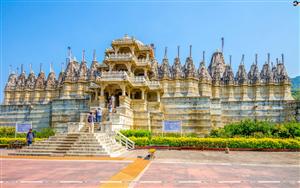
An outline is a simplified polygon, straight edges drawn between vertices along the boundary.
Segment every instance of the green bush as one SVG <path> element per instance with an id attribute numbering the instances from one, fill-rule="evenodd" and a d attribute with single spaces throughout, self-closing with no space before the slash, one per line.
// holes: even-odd
<path id="1" fill-rule="evenodd" d="M 213 129 L 209 135 L 209 137 L 231 138 L 236 137 L 253 137 L 260 138 L 264 137 L 287 138 L 292 138 L 299 137 L 300 135 L 300 123 L 298 122 L 289 122 L 278 124 L 272 123 L 274 122 L 251 120 L 247 119 L 239 122 L 233 123 L 226 125 L 222 128 Z"/>
<path id="2" fill-rule="evenodd" d="M 25 144 L 26 144 L 26 138 L 0 138 L 0 144 L 10 144 L 17 141 L 21 142 Z M 35 141 L 40 141 L 44 139 L 38 138 L 36 138 Z"/>
<path id="3" fill-rule="evenodd" d="M 15 127 L 9 126 L 1 126 L 0 129 L 0 137 L 5 138 L 14 138 L 15 136 Z M 50 128 L 42 128 L 39 132 L 35 130 L 32 131 L 35 133 L 36 138 L 47 138 L 51 136 L 55 135 L 55 133 L 54 129 Z M 16 137 L 20 138 L 24 138 L 26 137 L 26 133 L 17 133 Z"/>
<path id="4" fill-rule="evenodd" d="M 146 130 L 122 130 L 120 131 L 124 136 L 129 137 L 133 137 L 131 136 L 138 137 L 151 137 L 152 135 L 150 131 Z"/>
<path id="5" fill-rule="evenodd" d="M 286 139 L 264 138 L 202 138 L 182 137 L 178 138 L 174 137 L 154 137 L 150 138 L 146 137 L 130 137 L 131 140 L 134 141 L 137 146 L 142 146 L 155 145 L 159 146 L 164 145 L 179 147 L 186 147 L 209 148 L 224 148 L 227 146 L 230 148 L 246 148 L 267 149 L 265 148 L 274 149 L 300 149 L 300 140 L 294 139 Z"/>

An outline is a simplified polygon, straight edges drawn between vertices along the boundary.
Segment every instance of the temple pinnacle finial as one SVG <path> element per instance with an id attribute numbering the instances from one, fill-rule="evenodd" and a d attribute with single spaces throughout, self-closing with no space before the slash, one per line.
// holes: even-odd
<path id="1" fill-rule="evenodd" d="M 232 65 L 232 55 L 229 56 L 229 62 L 231 68 Z"/>
<path id="2" fill-rule="evenodd" d="M 165 47 L 164 58 L 167 58 L 167 47 Z"/>
<path id="3" fill-rule="evenodd" d="M 21 66 L 21 74 L 24 73 L 24 68 L 22 63 Z"/>
<path id="4" fill-rule="evenodd" d="M 85 62 L 85 50 L 83 50 L 82 53 L 82 62 Z"/>
<path id="5" fill-rule="evenodd" d="M 72 54 L 71 47 L 69 46 L 67 47 L 68 51 L 68 58 L 70 62 L 72 59 Z"/>
<path id="6" fill-rule="evenodd" d="M 180 46 L 178 44 L 177 49 L 177 58 L 179 58 L 180 54 Z"/>
<path id="7" fill-rule="evenodd" d="M 267 63 L 270 64 L 270 53 L 268 53 L 267 56 Z"/>
<path id="8" fill-rule="evenodd" d="M 61 65 L 61 72 L 64 72 L 64 62 L 62 62 Z"/>
<path id="9" fill-rule="evenodd" d="M 50 63 L 50 73 L 53 72 L 54 72 L 53 69 L 53 65 L 54 64 Z"/>
<path id="10" fill-rule="evenodd" d="M 9 76 L 11 73 L 12 65 L 10 63 L 9 68 Z"/>
<path id="11" fill-rule="evenodd" d="M 205 52 L 204 50 L 202 55 L 203 57 L 202 58 L 202 62 L 205 62 Z"/>
<path id="12" fill-rule="evenodd" d="M 258 54 L 256 52 L 255 57 L 255 63 L 257 66 L 258 60 Z"/>
<path id="13" fill-rule="evenodd" d="M 223 53 L 224 45 L 224 37 L 222 37 L 221 40 L 222 44 L 221 49 L 222 54 Z"/>
<path id="14" fill-rule="evenodd" d="M 40 63 L 40 74 L 42 71 L 42 65 L 44 64 Z"/>
<path id="15" fill-rule="evenodd" d="M 32 68 L 32 64 L 29 64 L 30 68 L 30 73 L 33 73 Z"/>
<path id="16" fill-rule="evenodd" d="M 191 59 L 192 55 L 192 45 L 190 45 L 189 48 L 189 56 Z"/>
<path id="17" fill-rule="evenodd" d="M 282 64 L 284 64 L 284 54 L 283 53 L 281 54 Z"/>
<path id="18" fill-rule="evenodd" d="M 96 49 L 94 49 L 93 52 L 93 61 L 97 61 L 96 56 Z"/>
<path id="19" fill-rule="evenodd" d="M 242 54 L 241 64 L 244 65 L 244 56 L 246 55 Z"/>

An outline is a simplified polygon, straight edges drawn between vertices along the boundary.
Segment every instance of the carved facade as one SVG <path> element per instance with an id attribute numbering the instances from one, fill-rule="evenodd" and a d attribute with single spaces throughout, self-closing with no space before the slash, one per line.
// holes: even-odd
<path id="1" fill-rule="evenodd" d="M 214 52 L 207 69 L 205 65 L 205 58 L 201 61 L 198 70 L 193 61 L 190 48 L 190 56 L 186 58 L 184 65 L 181 64 L 179 55 L 174 59 L 174 63 L 170 66 L 166 51 L 160 66 L 154 56 L 153 46 L 147 45 L 131 37 L 126 36 L 120 39 L 113 40 L 110 48 L 106 49 L 103 62 L 97 62 L 95 53 L 90 67 L 89 68 L 83 54 L 81 63 L 77 62 L 69 49 L 67 69 L 60 71 L 58 79 L 52 70 L 46 78 L 45 72 L 39 72 L 37 79 L 32 70 L 27 77 L 23 69 L 20 75 L 10 73 L 5 89 L 4 105 L 39 104 L 47 104 L 54 100 L 66 100 L 83 99 L 88 100 L 91 109 L 95 106 L 107 107 L 108 100 L 113 95 L 116 99 L 116 113 L 112 115 L 125 128 L 150 129 L 160 133 L 163 120 L 182 120 L 184 132 L 191 132 L 204 133 L 216 126 L 221 126 L 232 121 L 236 121 L 246 118 L 271 119 L 275 121 L 283 121 L 286 117 L 283 113 L 285 104 L 293 100 L 290 91 L 290 82 L 284 64 L 284 57 L 277 61 L 276 66 L 270 66 L 270 56 L 259 72 L 257 58 L 247 73 L 243 57 L 235 75 L 230 64 L 225 63 L 223 52 Z"/>

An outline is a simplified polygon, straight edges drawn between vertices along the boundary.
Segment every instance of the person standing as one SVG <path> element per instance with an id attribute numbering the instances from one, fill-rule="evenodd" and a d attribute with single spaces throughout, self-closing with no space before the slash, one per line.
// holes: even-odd
<path id="1" fill-rule="evenodd" d="M 99 107 L 96 111 L 96 122 L 101 122 L 102 120 L 102 109 L 100 108 Z"/>
<path id="2" fill-rule="evenodd" d="M 30 146 L 34 140 L 35 136 L 35 135 L 32 131 L 32 129 L 29 129 L 29 130 L 26 137 L 27 145 Z"/>
<path id="3" fill-rule="evenodd" d="M 94 133 L 94 116 L 92 112 L 90 112 L 89 116 L 88 114 L 88 118 L 87 121 L 88 119 L 89 129 L 89 133 Z"/>

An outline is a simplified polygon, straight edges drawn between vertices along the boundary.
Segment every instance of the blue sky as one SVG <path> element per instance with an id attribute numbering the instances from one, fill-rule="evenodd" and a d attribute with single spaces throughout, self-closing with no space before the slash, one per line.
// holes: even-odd
<path id="1" fill-rule="evenodd" d="M 224 54 L 227 62 L 231 54 L 233 68 L 235 72 L 242 56 L 244 54 L 247 71 L 254 60 L 254 54 L 258 52 L 259 67 L 265 62 L 268 51 L 273 62 L 281 53 L 285 53 L 285 62 L 289 75 L 293 77 L 300 74 L 299 45 L 299 13 L 300 7 L 293 7 L 290 1 L 226 1 L 160 1 L 150 2 L 140 0 L 136 2 L 132 1 L 120 2 L 122 1 L 106 2 L 91 1 L 87 2 L 50 1 L 44 2 L 1 1 L 1 79 L 0 86 L 1 91 L 0 98 L 3 99 L 3 90 L 8 77 L 9 64 L 15 69 L 23 63 L 28 74 L 30 62 L 36 75 L 39 71 L 40 63 L 43 63 L 43 68 L 48 74 L 50 63 L 53 63 L 56 73 L 60 71 L 61 63 L 65 61 L 67 47 L 71 46 L 76 58 L 81 60 L 81 52 L 85 48 L 87 61 L 91 62 L 93 49 L 97 50 L 98 62 L 103 60 L 104 51 L 110 44 L 113 39 L 123 37 L 125 33 L 138 39 L 147 44 L 154 43 L 156 47 L 156 56 L 160 63 L 166 46 L 168 47 L 168 56 L 171 63 L 176 55 L 176 47 L 180 44 L 180 54 L 182 64 L 188 55 L 189 45 L 193 45 L 193 58 L 197 68 L 202 57 L 202 51 L 206 50 L 206 59 L 207 65 L 212 53 L 221 46 L 221 37 L 225 38 Z"/>

